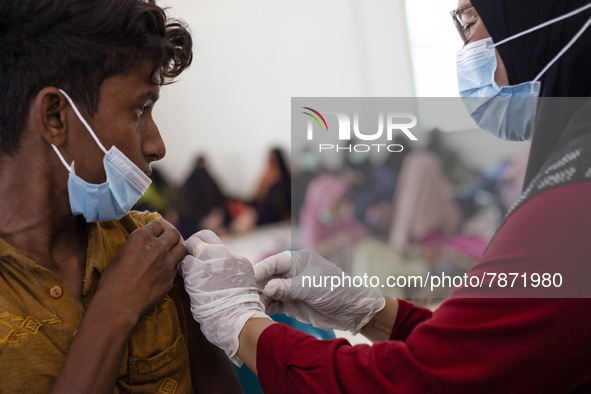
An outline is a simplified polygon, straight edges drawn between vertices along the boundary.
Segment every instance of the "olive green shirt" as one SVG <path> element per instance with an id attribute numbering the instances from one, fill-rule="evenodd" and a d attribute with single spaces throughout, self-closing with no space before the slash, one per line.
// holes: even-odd
<path id="1" fill-rule="evenodd" d="M 0 392 L 47 393 L 58 375 L 83 317 L 63 282 L 56 274 L 22 255 L 4 240 L 0 239 Z M 184 393 L 192 391 L 188 353 L 181 327 L 176 307 L 171 298 L 167 295 L 154 311 L 140 320 L 130 338 L 114 392 L 155 393 Z M 87 224 L 88 245 L 85 277 L 83 289 L 83 302 L 87 307 L 95 292 L 101 275 L 127 240 L 132 231 L 152 221 L 162 219 L 158 214 L 132 212 L 121 220 Z"/>

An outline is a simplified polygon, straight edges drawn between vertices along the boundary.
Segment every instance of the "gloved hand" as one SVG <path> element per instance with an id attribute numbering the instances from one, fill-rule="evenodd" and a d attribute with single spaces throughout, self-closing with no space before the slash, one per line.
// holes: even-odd
<path id="1" fill-rule="evenodd" d="M 200 323 L 202 332 L 209 341 L 223 350 L 234 364 L 241 367 L 242 361 L 236 355 L 239 344 L 239 335 L 245 323 L 251 318 L 269 318 L 264 312 L 264 306 L 260 299 L 259 292 L 257 288 L 251 263 L 245 258 L 234 255 L 220 240 L 214 233 L 208 230 L 202 230 L 189 238 L 185 243 L 188 254 L 178 265 L 184 279 L 185 286 L 190 298 L 192 315 L 196 321 Z"/>
<path id="2" fill-rule="evenodd" d="M 385 298 L 377 288 L 358 286 L 360 281 L 354 281 L 338 267 L 310 249 L 292 252 L 284 252 L 270 257 L 253 266 L 258 287 L 264 292 L 267 314 L 284 313 L 301 321 L 322 329 L 333 329 L 348 330 L 356 335 L 385 305 Z"/>

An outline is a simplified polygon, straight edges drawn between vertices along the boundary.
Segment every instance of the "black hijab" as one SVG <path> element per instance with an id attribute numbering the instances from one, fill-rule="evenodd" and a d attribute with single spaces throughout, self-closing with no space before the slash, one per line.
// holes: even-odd
<path id="1" fill-rule="evenodd" d="M 550 155 L 576 138 L 591 132 L 590 128 L 582 126 L 588 123 L 591 112 L 590 100 L 554 99 L 543 99 L 539 100 L 531 151 L 525 180 L 527 185 L 539 171 Z M 543 68 L 560 52 L 591 16 L 591 10 L 587 10 L 577 15 L 506 43 L 497 48 L 506 67 L 511 85 L 532 81 Z M 591 0 L 471 0 L 495 43 L 561 15 L 588 4 Z M 541 79 L 541 97 L 591 97 L 591 26 L 577 41 L 545 74 Z"/>

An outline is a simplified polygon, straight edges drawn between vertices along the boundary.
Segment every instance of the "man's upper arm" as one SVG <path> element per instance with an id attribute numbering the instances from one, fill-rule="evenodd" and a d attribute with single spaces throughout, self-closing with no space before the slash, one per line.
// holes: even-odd
<path id="1" fill-rule="evenodd" d="M 186 323 L 187 329 L 187 338 L 194 393 L 241 393 L 242 391 L 239 381 L 230 361 L 222 350 L 207 341 L 202 332 L 199 325 L 192 317 L 190 309 L 190 301 L 182 280 L 182 276 L 178 275 L 175 281 L 175 285 L 178 289 L 182 303 L 182 308 Z"/>

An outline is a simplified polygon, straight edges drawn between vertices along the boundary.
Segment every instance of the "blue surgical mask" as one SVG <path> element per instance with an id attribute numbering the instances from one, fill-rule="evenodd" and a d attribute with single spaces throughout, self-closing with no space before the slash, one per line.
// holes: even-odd
<path id="1" fill-rule="evenodd" d="M 111 220 L 117 220 L 125 216 L 139 199 L 144 194 L 151 182 L 150 178 L 136 165 L 114 146 L 107 151 L 83 117 L 72 100 L 64 91 L 60 90 L 72 107 L 74 111 L 104 153 L 103 165 L 105 170 L 107 181 L 101 184 L 92 184 L 85 181 L 75 174 L 74 162 L 69 166 L 55 145 L 51 145 L 69 172 L 68 189 L 71 210 L 74 215 L 83 215 L 87 222 L 99 222 Z"/>
<path id="2" fill-rule="evenodd" d="M 499 87 L 493 78 L 497 65 L 495 47 L 572 16 L 591 8 L 591 3 L 578 9 L 510 37 L 496 44 L 489 38 L 470 43 L 458 52 L 456 60 L 459 92 L 470 115 L 480 128 L 501 139 L 513 141 L 525 141 L 531 138 L 540 88 L 540 79 L 549 68 L 569 49 L 591 24 L 591 17 L 586 23 L 564 48 L 560 51 L 532 81 L 516 85 Z"/>

